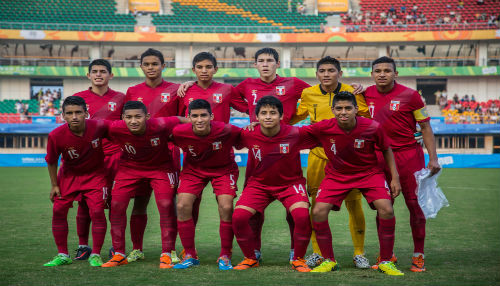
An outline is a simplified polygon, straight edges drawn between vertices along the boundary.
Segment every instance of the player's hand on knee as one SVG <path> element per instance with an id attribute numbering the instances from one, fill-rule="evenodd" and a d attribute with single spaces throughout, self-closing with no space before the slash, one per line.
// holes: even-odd
<path id="1" fill-rule="evenodd" d="M 54 202 L 54 200 L 56 196 L 60 198 L 61 198 L 60 190 L 58 186 L 52 186 L 49 198 L 52 201 L 50 202 Z"/>
<path id="2" fill-rule="evenodd" d="M 183 83 L 179 86 L 179 87 L 177 91 L 177 95 L 182 98 L 186 95 L 186 91 L 193 85 L 194 85 L 195 81 L 188 81 Z"/>

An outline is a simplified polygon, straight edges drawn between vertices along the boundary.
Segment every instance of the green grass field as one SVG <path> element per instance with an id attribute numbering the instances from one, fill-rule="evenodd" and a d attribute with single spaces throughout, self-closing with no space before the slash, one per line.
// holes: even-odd
<path id="1" fill-rule="evenodd" d="M 149 221 L 145 236 L 145 261 L 110 269 L 91 268 L 86 261 L 77 261 L 71 265 L 54 268 L 46 268 L 41 265 L 57 254 L 51 231 L 51 204 L 48 198 L 50 188 L 46 168 L 0 168 L 0 251 L 0 285 L 198 285 L 500 285 L 500 169 L 445 169 L 440 178 L 440 183 L 450 203 L 450 207 L 443 209 L 436 219 L 428 220 L 426 250 L 427 273 L 411 273 L 409 269 L 413 246 L 407 211 L 402 198 L 398 198 L 395 205 L 397 221 L 395 251 L 399 259 L 398 267 L 405 272 L 405 277 L 390 277 L 372 270 L 357 270 L 352 263 L 352 245 L 348 229 L 347 214 L 345 209 L 330 216 L 336 257 L 341 267 L 340 271 L 328 273 L 299 273 L 292 271 L 288 263 L 289 243 L 290 239 L 283 206 L 275 202 L 268 208 L 263 233 L 263 245 L 262 250 L 264 262 L 260 268 L 241 272 L 235 271 L 220 272 L 215 263 L 219 251 L 218 216 L 215 201 L 209 189 L 205 190 L 197 232 L 196 241 L 201 263 L 197 268 L 185 270 L 160 270 L 158 266 L 161 247 L 156 206 L 152 204 L 149 209 Z M 367 225 L 366 246 L 367 255 L 373 262 L 378 251 L 378 243 L 375 228 L 375 212 L 370 210 L 365 202 L 365 213 Z M 76 212 L 74 207 L 69 214 L 70 227 L 69 242 L 70 249 L 77 248 L 77 238 L 74 224 Z M 241 251 L 234 240 L 233 265 L 242 259 Z M 107 255 L 107 250 L 111 244 L 108 230 L 103 254 Z M 178 250 L 183 249 L 178 238 Z M 127 238 L 127 248 L 132 246 Z"/>

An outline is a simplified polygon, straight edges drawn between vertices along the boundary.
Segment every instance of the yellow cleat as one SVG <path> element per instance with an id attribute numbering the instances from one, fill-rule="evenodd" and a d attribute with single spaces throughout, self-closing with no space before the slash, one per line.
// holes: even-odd
<path id="1" fill-rule="evenodd" d="M 335 271 L 339 269 L 337 262 L 327 259 L 318 266 L 312 270 L 310 271 L 313 272 L 328 272 Z"/>
<path id="2" fill-rule="evenodd" d="M 405 274 L 399 270 L 395 267 L 394 263 L 390 261 L 380 262 L 378 269 L 381 272 L 391 276 L 402 276 Z"/>

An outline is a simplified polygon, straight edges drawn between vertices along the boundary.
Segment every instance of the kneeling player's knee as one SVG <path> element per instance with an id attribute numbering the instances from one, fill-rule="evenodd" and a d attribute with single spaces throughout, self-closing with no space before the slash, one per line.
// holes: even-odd
<path id="1" fill-rule="evenodd" d="M 233 205 L 231 204 L 219 204 L 218 209 L 220 214 L 229 215 L 233 212 Z"/>
<path id="2" fill-rule="evenodd" d="M 306 226 L 309 225 L 310 225 L 310 220 L 309 209 L 307 208 L 298 207 L 298 208 L 293 209 L 291 212 L 294 222 L 297 226 L 302 225 Z"/>
<path id="3" fill-rule="evenodd" d="M 248 225 L 249 221 L 253 214 L 249 211 L 245 209 L 240 208 L 236 208 L 233 213 L 232 217 L 233 225 L 236 229 L 237 228 L 241 226 Z"/>
<path id="4" fill-rule="evenodd" d="M 328 214 L 330 210 L 325 208 L 319 207 L 317 205 L 313 208 L 312 213 L 312 217 L 313 221 L 320 222 L 325 220 L 328 218 Z"/>
<path id="5" fill-rule="evenodd" d="M 56 217 L 66 217 L 68 212 L 69 208 L 63 205 L 58 205 L 54 204 L 53 209 L 53 216 Z"/>

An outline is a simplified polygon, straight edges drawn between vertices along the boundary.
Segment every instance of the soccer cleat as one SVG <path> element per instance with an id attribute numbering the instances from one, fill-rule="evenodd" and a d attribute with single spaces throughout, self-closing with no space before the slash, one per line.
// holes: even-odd
<path id="1" fill-rule="evenodd" d="M 364 255 L 355 255 L 353 258 L 353 263 L 355 264 L 356 268 L 364 269 L 368 269 L 371 268 L 371 264 L 370 266 L 369 261 Z"/>
<path id="2" fill-rule="evenodd" d="M 306 263 L 305 259 L 301 258 L 296 259 L 298 260 L 294 260 L 291 262 L 292 268 L 293 269 L 299 272 L 310 272 L 311 270 L 307 264 Z"/>
<path id="3" fill-rule="evenodd" d="M 92 256 L 91 254 L 88 260 L 90 265 L 90 266 L 94 267 L 98 267 L 102 266 L 103 262 L 100 255 L 96 254 L 92 254 Z"/>
<path id="4" fill-rule="evenodd" d="M 86 246 L 81 246 L 76 250 L 76 254 L 74 260 L 87 260 L 89 257 L 92 251 L 92 250 L 90 247 Z"/>
<path id="5" fill-rule="evenodd" d="M 70 257 L 62 254 L 59 254 L 56 256 L 50 261 L 44 264 L 44 266 L 50 266 L 48 267 L 56 266 L 60 266 L 65 265 L 72 264 L 72 261 Z"/>
<path id="6" fill-rule="evenodd" d="M 328 272 L 335 271 L 339 269 L 339 267 L 336 261 L 331 261 L 330 259 L 326 259 L 318 266 L 309 272 Z"/>
<path id="7" fill-rule="evenodd" d="M 135 262 L 139 260 L 144 260 L 145 258 L 144 254 L 141 250 L 137 249 L 135 249 L 127 256 L 127 260 L 130 264 L 130 262 Z"/>
<path id="8" fill-rule="evenodd" d="M 231 263 L 231 259 L 224 255 L 224 256 L 219 257 L 218 261 L 217 259 L 219 270 L 229 270 L 233 269 L 233 267 Z"/>
<path id="9" fill-rule="evenodd" d="M 424 258 L 422 254 L 421 254 L 417 257 L 412 257 L 412 265 L 410 269 L 413 272 L 422 272 L 426 271 L 426 269 L 424 263 Z"/>
<path id="10" fill-rule="evenodd" d="M 171 253 L 163 253 L 160 258 L 160 263 L 159 267 L 162 269 L 169 269 L 174 267 L 174 265 L 171 258 Z"/>
<path id="11" fill-rule="evenodd" d="M 262 255 L 260 251 L 260 250 L 255 249 L 254 251 L 256 258 L 259 262 L 260 263 L 262 263 Z"/>
<path id="12" fill-rule="evenodd" d="M 175 265 L 174 265 L 173 269 L 186 269 L 195 266 L 199 265 L 200 263 L 198 259 L 192 257 L 191 255 L 187 254 L 183 260 L 179 263 Z"/>
<path id="13" fill-rule="evenodd" d="M 178 256 L 177 255 L 175 250 L 173 250 L 170 252 L 170 256 L 173 264 L 180 262 L 180 260 Z"/>
<path id="14" fill-rule="evenodd" d="M 245 270 L 247 269 L 259 267 L 259 260 L 250 259 L 245 257 L 243 261 L 241 262 L 236 266 L 232 269 L 239 270 Z"/>
<path id="15" fill-rule="evenodd" d="M 395 267 L 394 263 L 390 261 L 386 261 L 384 262 L 380 262 L 378 266 L 378 270 L 381 272 L 391 276 L 402 276 L 405 274 L 399 270 Z"/>
<path id="16" fill-rule="evenodd" d="M 109 250 L 108 256 L 109 254 L 109 259 L 111 259 L 115 254 L 114 247 L 111 247 Z"/>
<path id="17" fill-rule="evenodd" d="M 114 267 L 128 264 L 128 261 L 126 256 L 119 254 L 115 254 L 109 261 L 101 265 L 101 267 Z"/>
<path id="18" fill-rule="evenodd" d="M 376 264 L 372 265 L 371 268 L 375 270 L 377 270 L 381 261 L 381 257 L 379 256 L 378 255 Z M 392 262 L 395 264 L 397 263 L 397 257 L 393 254 L 390 260 Z"/>
<path id="19" fill-rule="evenodd" d="M 293 257 L 294 259 L 294 249 L 291 249 L 290 251 L 289 258 L 289 262 L 292 266 L 292 262 L 294 261 Z"/>
<path id="20" fill-rule="evenodd" d="M 312 254 L 306 257 L 305 256 L 306 262 L 306 264 L 311 268 L 313 268 L 320 265 L 324 260 L 324 258 L 320 255 L 316 253 L 312 253 Z"/>

